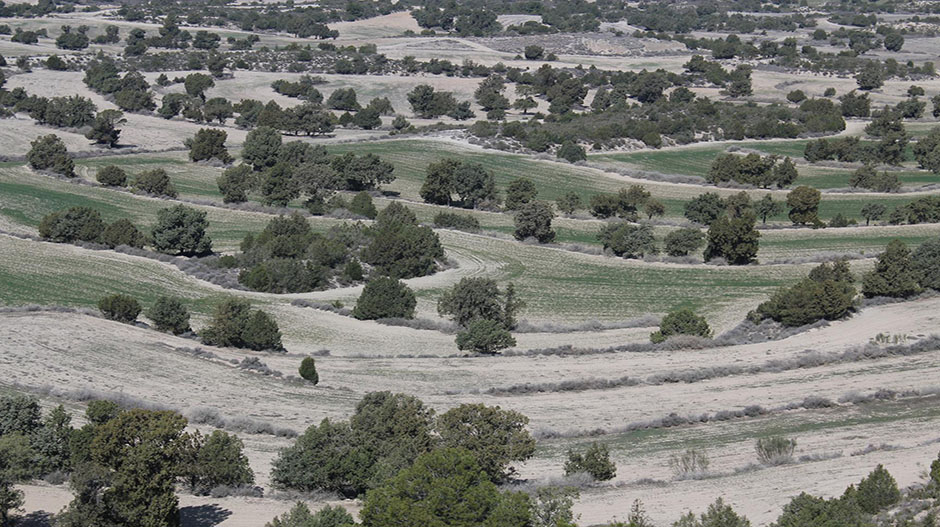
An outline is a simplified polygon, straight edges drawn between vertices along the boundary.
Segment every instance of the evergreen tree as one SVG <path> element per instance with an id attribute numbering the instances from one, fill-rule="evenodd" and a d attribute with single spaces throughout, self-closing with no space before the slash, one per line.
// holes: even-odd
<path id="1" fill-rule="evenodd" d="M 913 264 L 910 250 L 902 240 L 893 240 L 888 245 L 884 253 L 879 255 L 874 269 L 863 276 L 862 293 L 867 297 L 883 296 L 894 297 L 908 297 L 918 293 L 922 290 L 918 283 L 917 274 Z"/>

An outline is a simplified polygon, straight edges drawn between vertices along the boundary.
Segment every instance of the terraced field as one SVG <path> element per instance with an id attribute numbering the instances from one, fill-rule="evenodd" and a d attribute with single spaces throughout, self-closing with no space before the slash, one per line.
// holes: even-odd
<path id="1" fill-rule="evenodd" d="M 108 151 L 85 138 L 84 130 L 50 128 L 21 113 L 0 120 L 4 160 L 0 167 L 0 391 L 36 395 L 45 409 L 63 403 L 81 426 L 88 399 L 109 397 L 133 406 L 174 409 L 191 418 L 190 430 L 237 432 L 265 497 L 210 497 L 180 491 L 183 527 L 260 527 L 301 499 L 315 509 L 331 503 L 357 513 L 363 502 L 331 495 L 279 493 L 271 485 L 271 463 L 293 435 L 324 419 L 346 420 L 366 393 L 383 390 L 416 395 L 438 414 L 463 403 L 482 403 L 524 413 L 538 448 L 505 490 L 571 483 L 579 487 L 578 524 L 588 527 L 626 519 L 634 499 L 641 500 L 655 525 L 671 525 L 684 510 L 702 511 L 719 496 L 758 526 L 770 525 L 793 496 L 803 491 L 833 497 L 883 463 L 902 487 L 921 482 L 940 445 L 940 296 L 932 291 L 901 302 L 878 298 L 841 320 L 796 329 L 742 324 L 747 314 L 781 287 L 800 281 L 822 261 L 844 256 L 858 279 L 890 241 L 900 239 L 912 248 L 940 236 L 940 224 L 794 228 L 784 212 L 762 225 L 757 264 L 742 266 L 703 264 L 699 257 L 624 259 L 605 254 L 596 234 L 605 223 L 583 211 L 553 220 L 554 244 L 517 241 L 513 212 L 458 209 L 425 204 L 419 196 L 428 165 L 449 157 L 480 164 L 493 173 L 500 194 L 517 178 L 529 178 L 547 202 L 574 191 L 586 204 L 594 195 L 641 184 L 666 207 L 666 214 L 649 222 L 661 247 L 666 234 L 685 226 L 684 205 L 706 191 L 728 197 L 740 189 L 718 188 L 687 176 L 705 176 L 715 156 L 727 150 L 789 156 L 798 162 L 799 183 L 823 190 L 819 216 L 826 221 L 839 214 L 859 220 L 863 205 L 880 202 L 889 210 L 937 192 L 940 176 L 918 169 L 909 151 L 898 173 L 903 192 L 888 194 L 847 190 L 852 164 L 807 164 L 802 158 L 807 139 L 745 140 L 619 151 L 589 151 L 586 163 L 561 162 L 553 153 L 510 153 L 470 144 L 461 121 L 440 117 L 455 129 L 396 136 L 388 114 L 376 130 L 340 126 L 329 136 L 282 138 L 326 146 L 330 154 L 373 153 L 394 165 L 396 179 L 371 195 L 378 209 L 402 202 L 427 226 L 443 211 L 472 215 L 483 228 L 477 233 L 435 228 L 448 260 L 440 272 L 405 281 L 417 297 L 416 322 L 362 321 L 337 311 L 355 306 L 364 286 L 338 286 L 314 292 L 281 295 L 226 288 L 209 282 L 194 261 L 151 253 L 135 256 L 93 245 L 56 244 L 35 239 L 45 215 L 74 206 L 95 208 L 107 222 L 126 218 L 147 232 L 162 209 L 181 203 L 206 212 L 215 252 L 234 254 L 247 234 L 260 232 L 276 215 L 304 209 L 300 199 L 281 210 L 262 206 L 256 197 L 238 206 L 224 204 L 216 182 L 225 167 L 190 162 L 183 143 L 202 127 L 224 129 L 231 154 L 238 159 L 248 131 L 228 121 L 218 126 L 144 112 L 126 112 L 120 148 Z M 541 65 L 499 39 L 526 38 L 567 39 L 550 65 L 557 68 L 662 69 L 681 74 L 692 53 L 678 42 L 629 36 L 638 27 L 605 22 L 600 33 L 467 38 L 455 34 L 413 35 L 422 29 L 407 11 L 371 19 L 334 23 L 342 54 L 369 43 L 388 58 L 467 60 L 535 72 Z M 345 75 L 315 63 L 280 64 L 274 59 L 253 71 L 233 66 L 206 93 L 207 97 L 250 98 L 292 106 L 302 101 L 274 93 L 271 81 L 317 74 L 322 95 L 353 87 L 362 105 L 375 97 L 388 97 L 396 112 L 420 128 L 440 120 L 415 118 L 407 93 L 421 83 L 469 101 L 480 120 L 485 114 L 473 97 L 481 77 L 416 73 Z M 90 59 L 93 53 L 123 54 L 124 41 L 77 52 L 57 49 L 53 41 L 64 25 L 90 25 L 92 38 L 108 23 L 157 35 L 158 23 L 123 21 L 113 9 L 0 19 L 0 25 L 49 30 L 37 45 L 17 44 L 0 35 L 0 53 L 7 57 L 4 88 L 41 96 L 82 95 L 102 109 L 116 107 L 113 98 L 90 91 L 80 71 L 53 71 L 40 62 L 52 53 Z M 492 278 L 502 287 L 512 282 L 524 305 L 513 348 L 486 356 L 457 350 L 453 328 L 437 313 L 437 301 L 462 278 Z M 162 295 L 179 296 L 192 313 L 192 326 L 198 334 L 222 300 L 238 297 L 272 314 L 281 330 L 285 354 L 208 346 L 190 335 L 177 337 L 150 329 L 146 310 Z M 783 103 L 787 92 L 798 87 L 815 97 L 832 85 L 840 96 L 857 86 L 853 76 L 781 71 L 755 67 L 751 98 L 730 98 L 715 85 L 693 86 L 699 96 L 747 104 Z M 94 174 L 105 165 L 119 165 L 131 178 L 147 169 L 166 169 L 180 197 L 165 199 L 98 185 Z M 75 158 L 78 179 L 68 180 L 31 170 L 22 159 L 36 135 L 58 134 Z M 613 481 L 588 483 L 563 476 L 567 452 L 598 442 L 608 447 L 618 472 Z M 679 337 L 658 348 L 648 344 L 663 315 L 684 306 L 705 317 L 718 340 Z M 30 526 L 43 526 L 41 511 L 58 512 L 73 498 L 69 486 L 35 481 L 23 485 Z M 136 326 L 109 321 L 97 315 L 98 299 L 115 292 L 134 296 L 145 310 Z M 758 464 L 754 441 L 777 434 L 797 439 L 795 459 L 779 466 Z M 254 50 L 296 51 L 321 42 L 264 30 Z M 892 78 L 870 94 L 873 108 L 903 101 L 912 79 Z M 674 471 L 669 458 L 692 448 L 708 455 L 709 470 L 693 476 Z M 910 33 L 898 62 L 936 56 L 937 38 Z M 165 94 L 186 92 L 183 83 L 156 86 L 158 71 L 145 71 L 158 105 Z M 297 380 L 299 361 L 315 355 L 320 384 Z M 915 140 L 938 125 L 929 115 L 903 123 Z M 326 216 L 304 216 L 317 233 L 350 221 Z M 225 37 L 243 38 L 250 33 L 232 28 L 204 27 L 222 36 L 221 51 L 232 51 Z M 751 197 L 785 200 L 789 189 L 747 189 Z M 940 92 L 940 79 L 917 78 L 928 98 Z M 862 135 L 867 120 L 850 118 L 842 135 Z M 269 367 L 268 375 L 238 366 L 247 358 Z M 32 71 L 14 65 L 16 56 L 32 56 Z M 774 30 L 754 38 L 782 40 L 790 34 Z M 886 59 L 886 49 L 873 49 L 864 56 Z M 533 118 L 510 109 L 509 122 Z M 704 30 L 695 37 L 724 38 L 728 35 Z M 797 35 L 808 42 L 812 28 L 800 28 Z M 194 417 L 215 413 L 211 426 Z M 545 97 L 532 112 L 549 112 Z M 523 96 L 509 82 L 506 97 Z M 172 78 L 193 72 L 188 70 L 163 72 Z M 820 18 L 827 32 L 841 26 Z"/>

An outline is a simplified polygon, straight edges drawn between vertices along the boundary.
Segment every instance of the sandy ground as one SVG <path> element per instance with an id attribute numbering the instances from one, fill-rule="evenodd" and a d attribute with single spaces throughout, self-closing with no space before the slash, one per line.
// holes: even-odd
<path id="1" fill-rule="evenodd" d="M 555 382 L 566 379 L 635 377 L 727 365 L 753 365 L 772 359 L 791 359 L 809 351 L 838 352 L 866 342 L 879 332 L 917 337 L 940 327 L 940 298 L 870 308 L 846 321 L 776 342 L 707 350 L 608 354 L 579 357 L 413 358 L 318 357 L 322 382 L 317 388 L 235 369 L 229 360 L 256 355 L 270 367 L 291 375 L 299 358 L 296 354 L 274 355 L 213 348 L 219 360 L 200 359 L 180 349 L 194 344 L 190 341 L 82 315 L 42 313 L 0 313 L 0 340 L 3 344 L 4 384 L 120 393 L 182 410 L 196 406 L 216 408 L 225 416 L 244 415 L 300 430 L 324 417 L 345 418 L 365 392 L 384 389 L 413 393 L 439 411 L 464 402 L 483 402 L 521 411 L 530 417 L 532 430 L 611 429 L 633 422 L 662 417 L 670 413 L 692 415 L 737 409 L 755 403 L 771 409 L 814 395 L 836 400 L 852 392 L 867 393 L 881 388 L 931 390 L 940 371 L 940 351 L 908 357 L 833 364 L 806 369 L 735 375 L 689 384 L 644 385 L 571 392 L 545 392 L 527 395 L 485 395 L 478 392 L 525 382 Z M 896 402 L 890 419 L 866 419 L 871 408 L 854 406 L 784 412 L 761 418 L 707 423 L 654 432 L 650 435 L 604 435 L 620 468 L 616 481 L 586 490 L 577 508 L 585 525 L 624 516 L 634 498 L 641 498 L 657 521 L 673 520 L 684 508 L 700 509 L 722 494 L 760 525 L 772 520 L 788 497 L 804 489 L 829 496 L 868 472 L 875 463 L 885 463 L 902 485 L 913 483 L 937 450 L 928 444 L 936 428 L 922 425 L 939 417 L 916 400 Z M 793 430 L 799 441 L 798 455 L 843 453 L 841 458 L 731 474 L 754 462 L 752 439 L 780 426 Z M 184 497 L 184 505 L 216 505 L 232 513 L 217 525 L 245 525 L 284 510 L 287 502 L 248 499 L 206 500 Z M 712 460 L 713 478 L 693 481 L 675 481 L 666 462 L 671 452 L 704 442 Z M 520 468 L 523 478 L 539 480 L 560 476 L 565 448 L 589 439 L 543 441 L 538 456 Z M 287 440 L 245 435 L 248 453 L 261 485 L 267 486 L 271 459 Z M 55 511 L 69 499 L 64 489 L 28 485 L 30 510 Z M 894 450 L 851 456 L 870 444 L 891 444 Z M 666 481 L 668 492 L 659 487 L 634 483 L 643 477 Z"/>

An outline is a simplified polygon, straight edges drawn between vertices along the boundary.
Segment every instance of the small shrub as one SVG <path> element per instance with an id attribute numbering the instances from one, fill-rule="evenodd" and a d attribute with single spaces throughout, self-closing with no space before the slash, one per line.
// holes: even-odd
<path id="1" fill-rule="evenodd" d="M 468 350 L 482 353 L 491 354 L 516 345 L 516 341 L 505 327 L 501 321 L 485 319 L 478 319 L 471 322 L 466 330 L 459 332 L 456 337 L 456 343 L 459 350 Z"/>
<path id="2" fill-rule="evenodd" d="M 660 330 L 652 334 L 650 338 L 652 342 L 657 343 L 663 342 L 670 337 L 676 335 L 690 335 L 708 338 L 712 337 L 712 332 L 706 320 L 702 317 L 697 315 L 689 308 L 684 308 L 671 312 L 664 317 L 660 325 Z"/>
<path id="3" fill-rule="evenodd" d="M 125 171 L 119 167 L 113 165 L 109 165 L 100 168 L 96 174 L 96 180 L 103 185 L 109 186 L 124 187 L 127 185 L 127 176 Z"/>
<path id="4" fill-rule="evenodd" d="M 305 357 L 301 362 L 299 369 L 299 376 L 314 385 L 318 384 L 319 378 L 314 359 L 311 357 Z"/>
<path id="5" fill-rule="evenodd" d="M 98 307 L 102 314 L 108 319 L 126 323 L 134 322 L 141 311 L 141 307 L 137 300 L 132 297 L 121 294 L 115 294 L 101 298 L 98 303 Z"/>
<path id="6" fill-rule="evenodd" d="M 449 212 L 441 212 L 434 216 L 434 225 L 438 228 L 447 228 L 475 233 L 480 231 L 481 227 L 479 221 L 474 217 L 468 214 L 461 214 Z"/>
<path id="7" fill-rule="evenodd" d="M 182 303 L 180 299 L 166 296 L 161 296 L 147 312 L 147 317 L 153 321 L 157 330 L 178 335 L 191 331 L 190 324 L 190 314 Z"/>
<path id="8" fill-rule="evenodd" d="M 586 473 L 598 481 L 605 481 L 613 479 L 616 475 L 616 466 L 610 459 L 609 451 L 606 445 L 595 442 L 593 442 L 584 453 L 575 452 L 570 449 L 567 454 L 568 458 L 565 464 L 565 474 L 568 476 L 578 473 Z"/>
<path id="9" fill-rule="evenodd" d="M 708 469 L 710 462 L 705 452 L 694 449 L 688 449 L 681 454 L 675 454 L 671 455 L 668 463 L 677 477 L 684 478 L 703 473 Z"/>
<path id="10" fill-rule="evenodd" d="M 146 171 L 137 175 L 133 184 L 134 189 L 158 196 L 163 196 L 175 198 L 178 194 L 169 177 L 166 171 L 162 169 L 153 169 L 155 170 Z"/>
<path id="11" fill-rule="evenodd" d="M 789 463 L 792 459 L 796 444 L 796 439 L 788 438 L 781 436 L 771 436 L 758 439 L 755 446 L 758 458 L 761 463 L 767 465 L 777 465 Z"/>

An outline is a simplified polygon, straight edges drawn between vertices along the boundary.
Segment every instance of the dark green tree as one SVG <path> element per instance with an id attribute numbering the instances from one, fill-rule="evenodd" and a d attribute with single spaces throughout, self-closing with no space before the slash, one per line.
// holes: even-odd
<path id="1" fill-rule="evenodd" d="M 504 307 L 500 299 L 499 291 L 495 281 L 485 278 L 463 278 L 452 288 L 446 291 L 439 299 L 437 309 L 439 314 L 443 316 L 449 316 L 459 325 L 466 327 L 474 320 L 488 320 L 499 321 L 503 319 Z"/>
<path id="2" fill-rule="evenodd" d="M 227 138 L 227 133 L 222 130 L 203 128 L 196 132 L 194 138 L 186 140 L 186 146 L 190 148 L 189 157 L 191 161 L 195 162 L 214 159 L 213 158 L 217 159 L 223 163 L 230 163 L 234 160 L 224 145 Z"/>
<path id="3" fill-rule="evenodd" d="M 724 213 L 725 209 L 725 205 L 720 195 L 716 193 L 711 192 L 700 195 L 686 203 L 684 207 L 684 216 L 691 221 L 707 226 L 710 225 Z"/>
<path id="4" fill-rule="evenodd" d="M 425 180 L 420 191 L 420 195 L 425 202 L 440 205 L 450 205 L 455 187 L 454 174 L 457 168 L 461 165 L 461 161 L 454 159 L 443 159 L 443 160 L 429 164 L 427 168 Z"/>
<path id="5" fill-rule="evenodd" d="M 576 211 L 582 208 L 582 201 L 579 195 L 572 191 L 568 191 L 568 192 L 556 200 L 556 206 L 558 207 L 559 211 L 565 214 L 572 214 Z"/>
<path id="6" fill-rule="evenodd" d="M 514 237 L 519 240 L 524 240 L 531 237 L 536 239 L 540 243 L 548 243 L 554 240 L 555 236 L 555 232 L 551 226 L 554 213 L 551 207 L 548 203 L 538 200 L 522 204 L 515 215 L 514 222 L 515 226 Z"/>
<path id="7" fill-rule="evenodd" d="M 330 96 L 326 102 L 326 106 L 331 109 L 345 111 L 358 111 L 361 107 L 357 100 L 357 95 L 355 89 L 351 88 L 341 88 L 335 90 Z"/>
<path id="8" fill-rule="evenodd" d="M 278 152 L 282 144 L 281 134 L 274 129 L 268 126 L 260 126 L 249 132 L 243 145 L 242 156 L 245 162 L 250 165 L 257 171 L 273 166 L 278 162 Z"/>
<path id="9" fill-rule="evenodd" d="M 874 269 L 863 276 L 862 293 L 867 297 L 883 296 L 904 298 L 915 295 L 922 290 L 918 282 L 918 274 L 914 267 L 910 250 L 904 242 L 896 239 L 890 242 L 886 248 L 885 252 L 879 255 Z"/>
<path id="10" fill-rule="evenodd" d="M 157 214 L 157 221 L 151 232 L 152 245 L 155 250 L 163 253 L 187 256 L 197 256 L 212 253 L 212 241 L 205 231 L 208 225 L 206 218 L 207 212 L 182 205 L 177 205 L 169 208 L 161 209 Z"/>
<path id="11" fill-rule="evenodd" d="M 409 319 L 414 318 L 416 299 L 411 289 L 401 281 L 387 277 L 376 277 L 366 284 L 357 302 L 352 314 L 356 318 L 362 320 L 373 320 L 383 318 L 402 318 Z"/>
<path id="12" fill-rule="evenodd" d="M 210 345 L 225 346 L 258 350 L 282 350 L 281 336 L 275 320 L 262 310 L 252 310 L 249 301 L 237 299 L 228 299 L 217 306 L 209 325 L 199 334 L 205 343 Z"/>
<path id="13" fill-rule="evenodd" d="M 502 321 L 483 319 L 478 319 L 470 322 L 467 328 L 457 333 L 456 343 L 459 350 L 468 350 L 486 354 L 492 354 L 509 347 L 515 346 L 516 342 Z"/>
<path id="14" fill-rule="evenodd" d="M 856 500 L 862 510 L 870 514 L 875 514 L 882 510 L 898 503 L 902 497 L 895 480 L 885 468 L 879 464 L 869 475 L 861 480 L 857 487 Z"/>
<path id="15" fill-rule="evenodd" d="M 670 337 L 676 335 L 688 335 L 697 336 L 705 338 L 711 338 L 712 332 L 707 322 L 704 317 L 697 315 L 689 308 L 680 308 L 669 313 L 664 317 L 660 324 L 660 329 L 652 334 L 650 338 L 652 342 L 657 343 L 663 342 Z"/>
<path id="16" fill-rule="evenodd" d="M 97 428 L 91 446 L 93 463 L 104 470 L 110 485 L 99 496 L 107 517 L 114 525 L 145 525 L 153 527 L 177 527 L 180 523 L 178 504 L 174 487 L 184 455 L 186 443 L 183 432 L 187 421 L 175 412 L 132 409 L 121 413 Z M 77 496 L 70 508 L 81 503 L 82 496 Z"/>
<path id="17" fill-rule="evenodd" d="M 99 238 L 100 242 L 112 248 L 119 246 L 125 246 L 137 248 L 142 248 L 145 243 L 145 236 L 130 220 L 124 219 L 119 219 L 107 226 L 102 232 Z"/>
<path id="18" fill-rule="evenodd" d="M 682 228 L 668 233 L 664 240 L 664 251 L 670 256 L 677 257 L 686 256 L 701 249 L 705 244 L 704 240 L 705 236 L 699 229 L 693 228 Z"/>
<path id="19" fill-rule="evenodd" d="M 932 238 L 922 243 L 914 252 L 912 256 L 912 264 L 915 271 L 918 275 L 918 282 L 922 287 L 936 290 L 940 290 L 940 238 Z"/>
<path id="20" fill-rule="evenodd" d="M 200 73 L 192 73 L 187 75 L 184 81 L 184 86 L 187 94 L 192 97 L 196 97 L 204 101 L 206 99 L 205 94 L 206 90 L 213 87 L 215 84 L 211 76 Z"/>
<path id="21" fill-rule="evenodd" d="M 31 147 L 27 155 L 27 162 L 33 169 L 40 170 L 46 170 L 63 175 L 67 177 L 74 177 L 74 163 L 69 155 L 65 145 L 59 137 L 54 134 L 38 137 L 30 143 Z"/>
<path id="22" fill-rule="evenodd" d="M 814 224 L 818 222 L 818 208 L 820 201 L 821 195 L 820 191 L 814 188 L 806 186 L 799 186 L 787 194 L 787 205 L 790 209 L 788 215 L 789 219 L 796 225 Z"/>
<path id="23" fill-rule="evenodd" d="M 754 204 L 754 211 L 757 216 L 761 218 L 763 224 L 766 224 L 768 217 L 773 217 L 783 212 L 783 204 L 774 200 L 771 194 L 766 194 L 763 198 Z"/>
<path id="24" fill-rule="evenodd" d="M 513 462 L 521 462 L 530 458 L 535 452 L 535 441 L 526 429 L 529 419 L 522 414 L 511 410 L 502 410 L 499 406 L 490 407 L 480 404 L 463 404 L 444 413 L 437 418 L 435 428 L 440 437 L 440 446 L 444 448 L 464 448 L 472 454 L 481 468 L 494 483 L 505 481 L 515 473 L 515 469 L 509 465 Z"/>
<path id="25" fill-rule="evenodd" d="M 182 465 L 182 476 L 191 491 L 197 495 L 207 495 L 215 487 L 238 487 L 254 483 L 254 475 L 249 465 L 248 459 L 243 452 L 244 446 L 242 440 L 236 436 L 220 430 L 214 430 L 210 435 L 202 436 L 198 431 L 190 437 L 190 444 L 187 449 L 188 458 Z"/>
<path id="26" fill-rule="evenodd" d="M 246 164 L 241 164 L 227 168 L 217 180 L 217 184 L 222 195 L 224 203 L 240 203 L 248 200 L 248 193 L 255 189 L 257 185 L 257 177 L 253 174 L 250 166 Z"/>
<path id="27" fill-rule="evenodd" d="M 572 163 L 586 160 L 586 153 L 583 147 L 571 141 L 565 141 L 559 148 L 556 154 L 558 158 L 564 159 Z"/>
<path id="28" fill-rule="evenodd" d="M 866 221 L 866 225 L 870 225 L 871 220 L 877 220 L 884 216 L 884 215 L 887 210 L 885 206 L 879 203 L 869 203 L 864 205 L 861 211 L 862 216 Z"/>
<path id="29" fill-rule="evenodd" d="M 106 145 L 110 148 L 116 147 L 121 131 L 116 127 L 127 122 L 120 110 L 107 109 L 99 112 L 91 126 L 91 129 L 86 132 L 85 137 L 93 141 L 97 144 L 101 144 Z"/>
<path id="30" fill-rule="evenodd" d="M 512 181 L 507 188 L 505 201 L 504 205 L 507 210 L 517 210 L 523 205 L 536 199 L 538 192 L 534 182 L 527 178 L 521 177 Z"/>
<path id="31" fill-rule="evenodd" d="M 481 469 L 471 453 L 463 449 L 445 448 L 421 455 L 412 466 L 402 471 L 385 485 L 368 494 L 364 502 L 360 516 L 363 527 L 385 527 L 391 525 L 446 525 L 452 527 L 478 527 L 487 524 L 488 517 L 495 511 L 500 500 L 499 490 Z"/>
<path id="32" fill-rule="evenodd" d="M 350 201 L 347 208 L 351 212 L 370 219 L 375 219 L 378 212 L 369 193 L 365 191 L 359 191 Z"/>
<path id="33" fill-rule="evenodd" d="M 273 166 L 265 170 L 262 175 L 259 187 L 260 193 L 260 201 L 265 205 L 279 207 L 287 207 L 289 203 L 300 196 L 300 189 L 298 185 L 298 181 L 293 177 L 293 169 L 287 163 L 279 162 Z"/>
<path id="34" fill-rule="evenodd" d="M 704 253 L 705 262 L 718 257 L 723 258 L 732 265 L 745 265 L 751 263 L 756 257 L 758 251 L 760 234 L 755 228 L 756 218 L 752 215 L 747 215 L 735 218 L 730 218 L 726 215 L 722 215 L 711 224 L 707 233 L 707 244 Z"/>
<path id="35" fill-rule="evenodd" d="M 319 377 L 315 361 L 312 357 L 305 357 L 301 362 L 298 370 L 300 377 L 316 386 L 319 381 Z"/>

